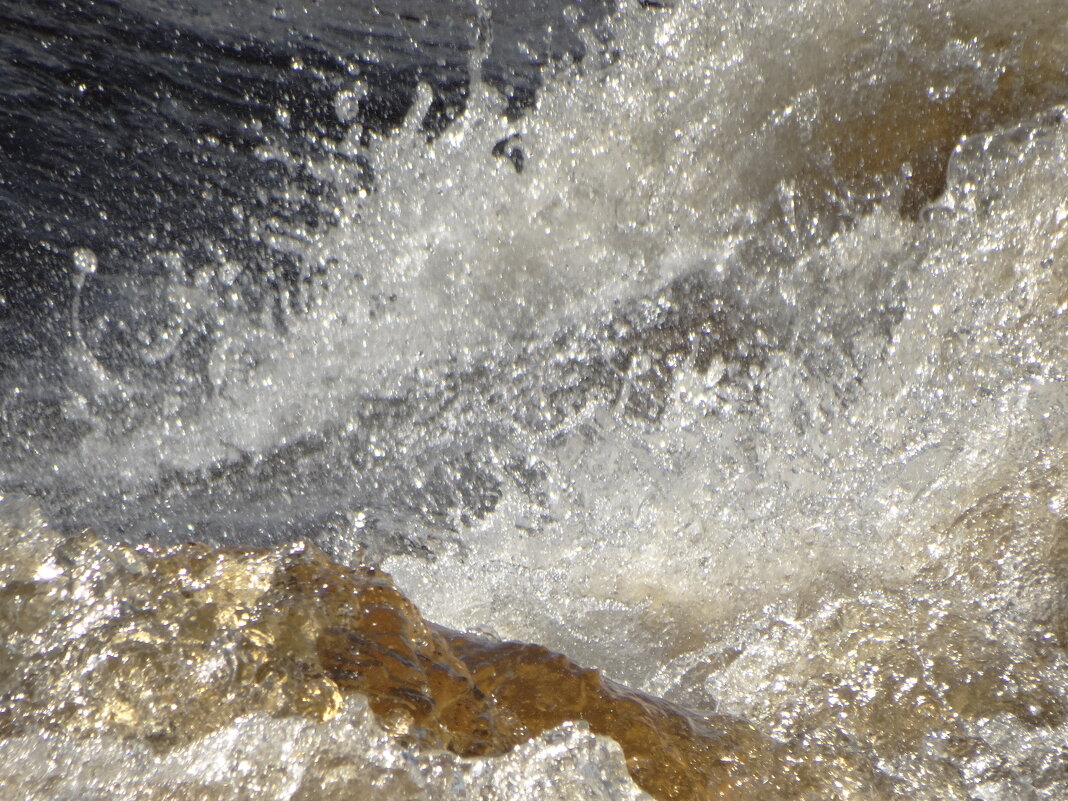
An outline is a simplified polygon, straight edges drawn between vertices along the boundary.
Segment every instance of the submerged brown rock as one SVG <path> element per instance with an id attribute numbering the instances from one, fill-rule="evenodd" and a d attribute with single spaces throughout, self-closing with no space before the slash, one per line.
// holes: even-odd
<path id="1" fill-rule="evenodd" d="M 0 743 L 19 778 L 0 776 L 0 797 L 26 779 L 25 754 L 45 750 L 33 774 L 34 800 L 58 797 L 50 784 L 73 774 L 70 797 L 95 786 L 106 798 L 346 801 L 367 798 L 437 798 L 403 789 L 411 774 L 389 774 L 400 753 L 432 777 L 444 758 L 490 773 L 533 745 L 549 754 L 571 720 L 617 742 L 634 782 L 656 798 L 677 801 L 879 801 L 968 797 L 976 775 L 1015 788 L 1037 779 L 1055 791 L 1065 782 L 1046 745 L 1065 732 L 1064 472 L 1046 463 L 974 507 L 931 545 L 940 553 L 905 591 L 889 587 L 830 598 L 797 617 L 760 617 L 736 649 L 707 652 L 680 684 L 708 686 L 711 696 L 744 701 L 733 716 L 700 714 L 613 683 L 542 646 L 488 640 L 430 625 L 384 573 L 372 565 L 341 566 L 303 542 L 272 550 L 117 545 L 91 535 L 63 538 L 31 514 L 9 526 L 10 510 L 0 516 Z M 313 730 L 321 746 L 282 733 L 258 760 L 261 777 L 274 769 L 271 747 L 296 755 L 298 766 L 274 782 L 278 793 L 263 796 L 244 778 L 241 754 L 214 759 L 218 741 L 245 736 L 248 721 Z M 128 777 L 127 756 L 153 767 L 181 753 L 182 772 L 159 768 L 155 778 Z M 519 795 L 504 781 L 487 797 L 478 788 L 458 798 L 543 798 L 536 782 Z M 618 753 L 611 751 L 614 792 L 590 797 L 619 799 L 620 784 L 630 791 Z M 375 737 L 395 750 L 378 763 L 352 764 L 373 751 Z M 578 756 L 577 782 L 597 783 L 599 774 Z M 205 761 L 217 765 L 203 783 L 193 786 Z M 364 716 L 365 728 L 344 728 L 354 711 Z M 338 736 L 353 752 L 322 746 Z M 255 734 L 245 747 L 254 753 L 265 747 Z M 395 789 L 376 796 L 379 779 Z M 366 720 L 368 706 L 382 726 Z"/>
<path id="2" fill-rule="evenodd" d="M 570 720 L 584 720 L 593 732 L 613 738 L 622 746 L 630 773 L 638 785 L 659 799 L 780 798 L 785 776 L 776 745 L 743 720 L 723 715 L 702 716 L 605 680 L 597 671 L 586 669 L 541 646 L 480 641 L 453 632 L 443 632 L 455 654 L 471 669 L 476 685 L 494 701 L 500 731 L 509 745 L 521 742 Z"/>
<path id="3" fill-rule="evenodd" d="M 864 212 L 893 193 L 903 216 L 912 219 L 945 191 L 949 158 L 963 138 L 1019 124 L 1068 101 L 1068 71 L 1065 67 L 1065 26 L 1068 20 L 1063 3 L 1029 0 L 1019 11 L 1019 23 L 1010 29 L 992 23 L 982 5 L 933 14 L 914 30 L 897 33 L 911 43 L 904 50 L 858 37 L 853 54 L 810 93 L 807 86 L 787 103 L 798 107 L 780 129 L 773 153 L 799 188 L 799 195 L 820 206 L 822 197 Z"/>
<path id="4" fill-rule="evenodd" d="M 331 563 L 310 545 L 288 561 L 278 578 L 297 617 L 283 613 L 293 626 L 309 630 L 299 619 L 310 609 L 320 670 L 342 692 L 359 692 L 367 696 L 374 711 L 398 732 L 467 756 L 501 753 L 567 721 L 585 721 L 593 732 L 615 739 L 623 748 L 630 772 L 638 785 L 659 799 L 770 797 L 780 779 L 775 745 L 746 722 L 727 716 L 703 717 L 655 698 L 624 688 L 542 646 L 484 640 L 428 624 L 383 573 L 372 568 L 347 569 Z"/>
<path id="5" fill-rule="evenodd" d="M 790 772 L 779 746 L 744 721 L 726 716 L 704 717 L 613 683 L 540 646 L 485 641 L 430 625 L 384 573 L 372 566 L 343 567 L 312 546 L 300 543 L 277 550 L 215 549 L 195 543 L 166 549 L 108 544 L 90 534 L 66 540 L 43 528 L 34 543 L 16 541 L 10 553 L 19 555 L 0 576 L 0 639 L 5 670 L 0 681 L 0 737 L 44 730 L 72 735 L 119 734 L 167 748 L 189 742 L 254 711 L 328 719 L 340 712 L 347 694 L 362 693 L 386 729 L 409 744 L 443 748 L 463 756 L 498 755 L 567 721 L 586 721 L 592 731 L 613 738 L 622 746 L 630 773 L 640 786 L 661 799 L 780 798 Z"/>

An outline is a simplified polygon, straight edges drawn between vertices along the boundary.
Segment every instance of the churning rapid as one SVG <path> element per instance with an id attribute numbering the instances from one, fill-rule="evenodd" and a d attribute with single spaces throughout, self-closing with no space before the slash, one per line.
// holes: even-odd
<path id="1" fill-rule="evenodd" d="M 1068 799 L 1068 5 L 1062 0 L 678 0 L 676 4 L 500 0 L 353 2 L 11 2 L 0 6 L 0 798 L 57 799 L 777 799 L 1021 801 Z"/>

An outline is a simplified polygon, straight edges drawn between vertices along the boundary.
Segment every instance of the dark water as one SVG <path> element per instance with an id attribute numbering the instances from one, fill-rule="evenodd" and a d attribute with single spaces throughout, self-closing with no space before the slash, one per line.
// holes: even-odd
<path id="1" fill-rule="evenodd" d="M 303 246 L 336 223 L 339 193 L 354 190 L 313 173 L 308 164 L 328 155 L 348 161 L 369 190 L 385 165 L 339 152 L 338 145 L 349 134 L 366 141 L 395 129 L 410 111 L 420 82 L 433 94 L 421 125 L 430 141 L 463 112 L 473 79 L 490 85 L 506 99 L 506 114 L 518 118 L 533 104 L 546 65 L 586 55 L 578 30 L 594 28 L 605 43 L 611 36 L 601 27 L 612 3 L 396 3 L 332 2 L 313 5 L 252 3 L 42 2 L 4 3 L 0 11 L 0 416 L 5 474 L 1 488 L 54 498 L 46 462 L 76 446 L 92 425 L 109 426 L 119 438 L 170 394 L 191 405 L 211 392 L 205 373 L 221 324 L 210 315 L 185 315 L 178 326 L 167 289 L 207 266 L 227 264 L 225 281 L 214 279 L 199 289 L 227 299 L 228 309 L 252 319 L 267 312 L 281 328 L 314 294 L 314 279 L 331 271 Z M 429 506 L 478 512 L 491 502 L 494 481 L 482 477 L 442 488 Z M 298 488 L 306 455 L 321 452 L 330 434 L 315 434 L 256 469 L 288 471 Z M 121 393 L 93 393 L 70 360 L 85 351 L 104 374 L 124 381 Z M 203 479 L 174 476 L 164 480 L 162 506 L 122 510 L 121 518 L 168 516 L 167 486 Z M 334 97 L 359 81 L 365 90 L 357 106 L 340 120 Z M 95 521 L 92 515 L 68 507 L 61 489 L 52 512 L 76 525 Z M 199 505 L 236 521 L 244 504 L 210 498 Z M 338 458 L 318 457 L 317 475 L 324 475 L 353 456 L 335 441 Z M 393 413 L 370 407 L 363 414 L 370 430 Z M 88 416 L 64 411 L 72 395 L 88 400 Z M 91 274 L 82 275 L 72 254 L 92 253 Z M 240 498 L 247 471 L 238 460 L 236 486 L 224 490 Z M 486 156 L 521 157 L 505 140 Z M 263 158 L 256 152 L 268 143 L 285 157 Z M 426 506 L 416 498 L 398 506 Z"/>

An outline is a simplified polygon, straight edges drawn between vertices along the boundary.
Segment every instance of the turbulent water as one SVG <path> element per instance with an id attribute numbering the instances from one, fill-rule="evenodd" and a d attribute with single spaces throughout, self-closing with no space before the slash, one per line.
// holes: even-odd
<path id="1" fill-rule="evenodd" d="M 652 3 L 394 2 L 46 2 L 0 3 L 0 577 L 0 788 L 31 799 L 641 798 L 1046 799 L 1068 798 L 1068 11 L 1063 0 L 834 0 Z M 683 746 L 659 729 L 651 752 L 588 713 L 552 715 L 562 693 L 535 667 L 438 654 L 497 705 L 515 736 L 478 752 L 416 735 L 315 660 L 278 655 L 305 614 L 277 561 L 312 542 L 338 564 L 384 569 L 425 619 L 480 640 L 538 643 L 687 715 L 732 722 Z M 188 540 L 269 560 L 200 578 L 157 579 L 147 559 L 183 559 Z M 524 687 L 553 726 L 524 723 L 486 671 Z M 295 604 L 298 610 L 263 640 L 249 621 Z M 240 665 L 263 663 L 284 677 L 277 697 Z M 672 759 L 695 768 L 654 783 Z M 725 764 L 750 777 L 709 784 Z"/>

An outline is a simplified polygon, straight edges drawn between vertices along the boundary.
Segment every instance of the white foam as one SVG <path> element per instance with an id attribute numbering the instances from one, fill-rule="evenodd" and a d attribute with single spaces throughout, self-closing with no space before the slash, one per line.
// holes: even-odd
<path id="1" fill-rule="evenodd" d="M 105 736 L 76 739 L 59 736 L 27 735 L 0 740 L 0 791 L 30 801 L 107 798 L 239 801 L 295 801 L 312 798 L 478 799 L 484 801 L 531 799 L 641 801 L 649 798 L 631 782 L 618 744 L 593 735 L 583 726 L 568 724 L 547 733 L 500 757 L 461 759 L 450 754 L 404 749 L 378 726 L 363 700 L 357 698 L 336 718 L 323 724 L 297 718 L 274 719 L 264 714 L 249 715 L 190 744 L 157 754 L 144 744 Z"/>
<path id="2" fill-rule="evenodd" d="M 292 316 L 285 332 L 228 315 L 222 302 L 217 310 L 224 333 L 210 371 L 218 395 L 203 409 L 164 417 L 115 443 L 91 436 L 69 470 L 103 471 L 109 480 L 137 485 L 166 466 L 194 469 L 231 457 L 236 451 L 261 452 L 331 421 L 345 420 L 355 398 L 366 392 L 388 393 L 417 367 L 462 364 L 486 348 L 501 348 L 516 335 L 549 335 L 565 323 L 604 313 L 618 300 L 654 290 L 675 275 L 723 259 L 746 219 L 758 220 L 769 197 L 791 201 L 792 181 L 821 162 L 818 124 L 841 111 L 853 114 L 864 85 L 891 84 L 926 68 L 935 83 L 953 79 L 962 57 L 956 50 L 923 54 L 927 42 L 979 29 L 985 14 L 1000 7 L 997 1 L 964 10 L 931 9 L 924 2 L 685 3 L 669 14 L 624 7 L 613 25 L 621 58 L 614 64 L 601 63 L 596 42 L 586 65 L 556 75 L 529 116 L 512 125 L 500 117 L 501 101 L 479 86 L 467 113 L 430 147 L 417 123 L 429 98 L 425 92 L 402 132 L 367 147 L 379 184 L 369 196 L 357 191 L 344 162 L 314 166 L 350 189 L 339 209 L 341 225 L 297 244 L 309 261 L 332 265 L 309 313 Z M 1031 25 L 1055 46 L 1059 3 L 1035 0 L 1027 5 Z M 488 156 L 495 142 L 519 134 L 527 166 L 517 175 L 508 160 Z M 974 46 L 967 73 L 997 74 L 1002 55 Z"/>
<path id="3" fill-rule="evenodd" d="M 609 407 L 601 408 L 569 434 L 575 445 L 534 444 L 535 454 L 552 478 L 554 521 L 533 536 L 513 524 L 532 513 L 521 505 L 503 507 L 469 538 L 475 551 L 426 569 L 400 556 L 388 564 L 430 617 L 458 626 L 474 620 L 494 626 L 502 635 L 550 642 L 631 681 L 644 682 L 657 673 L 663 642 L 655 620 L 706 629 L 712 622 L 826 585 L 888 586 L 907 582 L 929 559 L 927 544 L 964 510 L 1044 453 L 1061 459 L 1068 444 L 1064 405 L 1068 344 L 1063 276 L 1065 253 L 1063 164 L 1068 160 L 1068 129 L 1038 123 L 967 141 L 953 159 L 953 183 L 930 222 L 907 223 L 885 208 L 811 252 L 774 281 L 804 322 L 795 345 L 774 354 L 760 379 L 761 407 L 756 413 L 723 414 L 701 375 L 683 373 L 674 403 L 656 427 L 637 426 Z M 854 326 L 859 312 L 895 284 L 889 298 L 902 308 L 892 338 L 886 339 L 873 327 Z M 639 635 L 649 647 L 645 661 L 632 654 Z M 653 632 L 634 634 L 644 616 Z M 851 355 L 845 374 L 836 361 Z"/>

